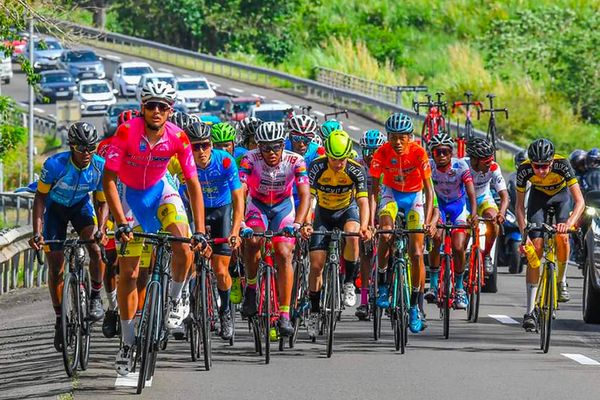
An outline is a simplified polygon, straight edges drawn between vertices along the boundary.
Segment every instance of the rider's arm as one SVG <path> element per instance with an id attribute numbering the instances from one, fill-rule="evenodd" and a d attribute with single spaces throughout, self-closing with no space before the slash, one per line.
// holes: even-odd
<path id="1" fill-rule="evenodd" d="M 516 195 L 516 216 L 517 224 L 521 232 L 523 236 L 526 225 L 525 212 L 525 193 L 521 191 L 517 190 Z"/>
<path id="2" fill-rule="evenodd" d="M 471 217 L 473 217 L 477 216 L 477 201 L 476 199 L 474 186 L 472 180 L 471 181 L 465 182 L 465 187 L 467 194 L 468 200 L 470 204 L 471 213 Z"/>
<path id="3" fill-rule="evenodd" d="M 105 168 L 102 179 L 102 184 L 107 203 L 111 214 L 113 217 L 117 226 L 123 224 L 127 224 L 127 220 L 125 216 L 119 196 L 117 188 L 117 173 Z"/>
<path id="4" fill-rule="evenodd" d="M 33 232 L 34 236 L 41 234 L 43 225 L 43 216 L 45 209 L 45 205 L 46 199 L 48 195 L 47 193 L 43 193 L 38 190 L 35 194 L 34 198 L 33 209 Z"/>
<path id="5" fill-rule="evenodd" d="M 233 209 L 232 234 L 238 235 L 240 231 L 242 220 L 244 216 L 245 201 L 244 192 L 243 188 L 240 188 L 232 192 Z"/>
<path id="6" fill-rule="evenodd" d="M 423 188 L 425 195 L 425 220 L 428 224 L 432 223 L 433 212 L 434 208 L 434 197 L 435 195 L 432 181 L 430 177 L 423 181 L 424 185 Z"/>
<path id="7" fill-rule="evenodd" d="M 96 201 L 95 204 L 96 212 L 98 223 L 98 229 L 100 232 L 104 232 L 106 223 L 109 213 L 109 208 L 105 196 L 103 192 L 95 192 Z"/>
<path id="8" fill-rule="evenodd" d="M 379 178 L 371 177 L 372 181 L 372 190 L 369 196 L 369 222 L 371 226 L 375 227 L 375 218 L 377 207 L 377 199 L 379 195 L 380 189 L 380 185 Z"/>
<path id="9" fill-rule="evenodd" d="M 205 233 L 205 222 L 204 205 L 203 196 L 200 184 L 197 176 L 193 176 L 186 179 L 187 184 L 187 188 L 190 198 L 190 205 L 192 209 L 193 219 L 194 217 L 195 231 L 198 232 Z"/>
<path id="10" fill-rule="evenodd" d="M 566 223 L 568 228 L 574 226 L 579 220 L 585 208 L 585 204 L 583 196 L 579 184 L 576 183 L 570 186 L 569 188 L 573 201 L 574 205 L 573 206 L 573 210 L 569 218 Z"/>
<path id="11" fill-rule="evenodd" d="M 369 211 L 369 201 L 367 197 L 363 197 L 356 199 L 359 210 L 360 218 L 360 229 L 363 230 L 368 228 L 371 215 Z"/>
<path id="12" fill-rule="evenodd" d="M 508 192 L 508 190 L 502 190 L 498 192 L 498 193 L 500 197 L 500 202 L 499 213 L 505 216 L 509 205 L 510 199 Z"/>
<path id="13" fill-rule="evenodd" d="M 310 208 L 311 202 L 311 198 L 309 185 L 306 183 L 302 184 L 297 184 L 297 191 L 300 201 L 294 222 L 301 225 L 306 222 L 308 222 L 308 216 Z"/>

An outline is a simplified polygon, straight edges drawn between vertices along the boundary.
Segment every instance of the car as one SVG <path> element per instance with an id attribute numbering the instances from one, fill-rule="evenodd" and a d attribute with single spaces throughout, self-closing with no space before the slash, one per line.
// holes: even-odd
<path id="1" fill-rule="evenodd" d="M 230 120 L 235 121 L 240 121 L 248 116 L 248 112 L 252 106 L 258 106 L 260 103 L 260 99 L 256 97 L 237 97 L 232 99 L 231 106 L 226 110 L 227 116 L 228 114 Z"/>
<path id="2" fill-rule="evenodd" d="M 94 79 L 80 81 L 78 85 L 78 98 L 80 102 L 81 114 L 82 115 L 100 114 L 101 115 L 105 114 L 109 106 L 116 103 L 115 95 L 117 91 L 111 88 L 108 82 L 104 80 Z"/>
<path id="3" fill-rule="evenodd" d="M 217 96 L 210 99 L 206 99 L 201 102 L 198 111 L 198 116 L 213 116 L 217 117 L 221 119 L 225 114 L 227 108 L 231 106 L 232 101 L 230 97 L 224 96 Z"/>
<path id="4" fill-rule="evenodd" d="M 181 102 L 185 104 L 188 109 L 193 112 L 198 110 L 201 101 L 208 98 L 212 98 L 216 97 L 216 94 L 209 84 L 206 78 L 202 77 L 190 78 L 178 78 L 176 90 L 177 90 L 178 98 Z"/>
<path id="5" fill-rule="evenodd" d="M 103 120 L 103 129 L 105 137 L 111 136 L 115 133 L 117 126 L 117 121 L 119 116 L 123 111 L 128 110 L 139 110 L 139 103 L 129 102 L 123 103 L 116 103 L 110 106 L 109 107 L 105 116 Z"/>
<path id="6" fill-rule="evenodd" d="M 97 56 L 95 52 L 91 50 L 67 50 L 62 53 L 58 63 L 58 67 L 68 71 L 76 81 L 84 79 L 104 79 L 106 75 L 103 63 L 102 62 L 102 58 Z"/>
<path id="7" fill-rule="evenodd" d="M 0 79 L 4 84 L 9 84 L 13 77 L 12 64 L 11 57 L 7 55 L 0 51 Z"/>
<path id="8" fill-rule="evenodd" d="M 117 89 L 121 97 L 132 97 L 136 95 L 136 89 L 142 75 L 156 72 L 147 62 L 121 62 L 116 68 L 112 78 L 113 87 Z"/>
<path id="9" fill-rule="evenodd" d="M 600 249 L 600 191 L 593 190 L 585 193 L 586 216 L 589 220 L 589 226 L 584 238 L 584 251 L 583 274 L 584 278 L 583 285 L 582 308 L 583 320 L 587 323 L 597 324 L 600 323 L 600 252 L 595 249 Z"/>
<path id="10" fill-rule="evenodd" d="M 64 49 L 61 43 L 57 39 L 51 38 L 42 39 L 38 38 L 34 39 L 33 67 L 35 72 L 51 69 L 58 69 L 58 65 L 59 59 Z M 25 46 L 24 56 L 29 59 L 29 46 Z"/>
<path id="11" fill-rule="evenodd" d="M 257 118 L 265 122 L 271 121 L 274 122 L 283 122 L 287 120 L 292 115 L 293 109 L 291 105 L 283 103 L 267 103 L 251 106 L 248 111 L 248 115 L 251 117 Z"/>
<path id="12" fill-rule="evenodd" d="M 40 102 L 44 102 L 47 98 L 51 103 L 59 100 L 73 100 L 77 87 L 71 75 L 65 70 L 49 70 L 40 73 L 40 80 L 35 89 L 36 99 Z"/>
<path id="13" fill-rule="evenodd" d="M 168 83 L 175 89 L 177 85 L 177 81 L 175 77 L 172 73 L 160 72 L 152 72 L 154 73 L 149 73 L 142 75 L 137 85 L 136 90 L 136 96 L 137 100 L 141 102 L 141 89 L 148 81 L 152 81 L 156 82 L 160 81 Z"/>

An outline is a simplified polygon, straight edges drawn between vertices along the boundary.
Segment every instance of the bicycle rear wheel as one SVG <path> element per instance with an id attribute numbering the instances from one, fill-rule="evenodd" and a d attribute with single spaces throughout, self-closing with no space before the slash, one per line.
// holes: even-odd
<path id="1" fill-rule="evenodd" d="M 140 366 L 138 372 L 137 394 L 141 394 L 147 380 L 151 378 L 153 373 L 153 368 L 156 357 L 156 353 L 158 350 L 158 343 L 154 343 L 158 337 L 156 331 L 157 325 L 160 290 L 159 286 L 157 282 L 151 282 L 148 286 L 140 326 L 138 338 L 139 344 L 137 357 L 140 361 Z"/>
<path id="2" fill-rule="evenodd" d="M 72 273 L 66 273 L 64 280 L 63 293 L 61 309 L 62 348 L 62 353 L 65 370 L 68 376 L 72 377 L 77 366 L 81 344 L 81 331 L 80 327 L 81 315 L 81 307 L 79 299 L 79 287 L 76 275 Z"/>
<path id="3" fill-rule="evenodd" d="M 555 273 L 555 267 L 554 263 L 549 262 L 547 267 L 545 269 L 546 278 L 545 280 L 543 302 L 541 306 L 540 320 L 541 324 L 540 334 L 541 344 L 541 348 L 545 354 L 549 351 L 551 335 L 552 323 L 554 313 L 555 293 L 556 280 Z"/>
<path id="4" fill-rule="evenodd" d="M 483 262 L 480 249 L 476 248 L 471 256 L 473 261 L 473 265 L 470 265 L 469 280 L 469 296 L 468 315 L 468 319 L 475 324 L 478 320 L 481 291 L 481 283 L 483 271 Z"/>
<path id="5" fill-rule="evenodd" d="M 450 256 L 446 255 L 444 258 L 444 279 L 443 284 L 444 284 L 443 313 L 443 330 L 444 338 L 447 339 L 449 338 L 449 333 L 450 317 L 452 288 L 451 269 L 451 261 Z"/>
<path id="6" fill-rule="evenodd" d="M 337 316 L 337 311 L 339 307 L 337 305 L 339 302 L 339 295 L 338 291 L 339 285 L 338 267 L 335 265 L 329 265 L 328 278 L 329 282 L 328 286 L 328 290 L 325 294 L 326 330 L 327 328 L 327 344 L 326 349 L 327 357 L 330 358 L 332 354 L 334 338 L 334 333 Z"/>
<path id="7" fill-rule="evenodd" d="M 82 281 L 83 286 L 80 288 L 81 320 L 81 348 L 79 354 L 79 365 L 82 370 L 86 370 L 89 362 L 92 323 L 89 314 L 90 308 L 91 283 L 88 269 L 82 268 L 84 274 L 83 283 Z"/>

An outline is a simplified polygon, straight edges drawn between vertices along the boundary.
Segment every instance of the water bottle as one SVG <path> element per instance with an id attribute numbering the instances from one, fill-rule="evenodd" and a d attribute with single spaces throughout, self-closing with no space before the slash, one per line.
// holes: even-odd
<path id="1" fill-rule="evenodd" d="M 523 246 L 525 254 L 529 267 L 536 269 L 540 267 L 541 262 L 537 255 L 535 248 L 532 244 L 528 243 L 527 244 Z"/>

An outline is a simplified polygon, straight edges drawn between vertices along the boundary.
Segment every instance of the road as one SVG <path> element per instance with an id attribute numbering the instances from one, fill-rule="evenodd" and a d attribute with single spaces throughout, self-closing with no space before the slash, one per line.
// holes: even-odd
<path id="1" fill-rule="evenodd" d="M 354 309 L 346 310 L 337 329 L 332 359 L 326 359 L 323 337 L 311 344 L 304 330 L 295 349 L 274 350 L 270 365 L 264 365 L 263 358 L 254 353 L 251 338 L 238 316 L 238 340 L 233 348 L 215 338 L 213 370 L 205 371 L 201 363 L 191 361 L 188 342 L 170 341 L 167 350 L 159 354 L 156 375 L 142 397 L 149 399 L 186 399 L 192 396 L 207 399 L 285 398 L 290 400 L 311 398 L 350 399 L 380 398 L 396 396 L 411 399 L 455 398 L 472 399 L 588 399 L 596 397 L 600 386 L 600 327 L 582 323 L 580 307 L 582 280 L 579 270 L 571 265 L 569 273 L 572 301 L 561 305 L 554 325 L 551 348 L 547 355 L 539 351 L 539 335 L 524 332 L 520 327 L 525 298 L 524 276 L 508 275 L 503 267 L 499 276 L 499 293 L 482 295 L 481 320 L 475 324 L 466 321 L 466 311 L 452 312 L 450 339 L 444 340 L 436 306 L 426 305 L 429 328 L 417 335 L 411 334 L 405 355 L 394 352 L 392 331 L 386 318 L 383 328 L 383 338 L 376 342 L 371 337 L 371 323 L 358 321 L 353 315 Z M 63 372 L 61 355 L 53 351 L 52 338 L 53 316 L 46 289 L 23 290 L 0 297 L 0 399 L 44 398 L 68 392 L 72 384 Z M 100 326 L 95 326 L 89 370 L 80 373 L 75 381 L 74 398 L 110 399 L 134 396 L 135 388 L 125 386 L 133 381 L 118 377 L 112 366 L 120 342 L 101 337 Z"/>

